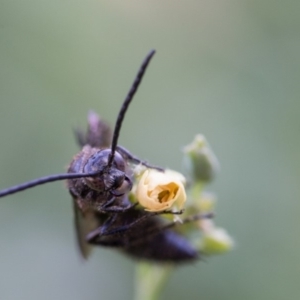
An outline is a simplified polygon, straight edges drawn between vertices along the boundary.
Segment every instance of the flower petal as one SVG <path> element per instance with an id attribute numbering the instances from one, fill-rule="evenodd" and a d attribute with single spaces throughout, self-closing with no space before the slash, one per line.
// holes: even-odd
<path id="1" fill-rule="evenodd" d="M 174 171 L 170 171 L 162 172 L 152 169 L 151 170 L 147 169 L 142 175 L 137 185 L 136 192 L 136 197 L 141 205 L 148 211 L 162 211 L 170 208 L 175 205 L 181 210 L 186 200 L 186 196 L 185 189 L 183 183 L 185 180 L 181 174 Z"/>

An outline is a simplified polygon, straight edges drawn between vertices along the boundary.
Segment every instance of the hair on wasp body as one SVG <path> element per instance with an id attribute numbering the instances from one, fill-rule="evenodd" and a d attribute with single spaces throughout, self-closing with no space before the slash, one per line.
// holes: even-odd
<path id="1" fill-rule="evenodd" d="M 160 215 L 167 214 L 181 214 L 182 210 L 173 211 L 169 209 L 162 209 L 158 211 L 150 211 L 139 207 L 139 203 L 130 201 L 129 194 L 134 184 L 133 166 L 140 165 L 147 169 L 152 169 L 164 172 L 162 168 L 150 165 L 131 154 L 128 150 L 118 145 L 118 140 L 123 121 L 127 110 L 141 82 L 149 63 L 156 51 L 152 50 L 145 58 L 127 95 L 118 114 L 113 133 L 107 123 L 92 111 L 88 115 L 88 128 L 86 132 L 76 131 L 77 143 L 83 148 L 72 160 L 66 174 L 52 175 L 40 178 L 0 191 L 0 198 L 32 187 L 54 181 L 67 180 L 67 186 L 72 197 L 75 214 L 75 223 L 79 247 L 83 257 L 87 257 L 93 245 L 112 247 L 118 248 L 130 255 L 137 258 L 164 262 L 171 261 L 177 263 L 197 259 L 199 252 L 186 237 L 175 229 L 176 221 L 167 222 Z M 184 218 L 179 226 L 205 218 L 211 218 L 211 214 L 204 215 L 197 214 Z M 162 203 L 171 191 L 167 190 L 157 195 Z"/>

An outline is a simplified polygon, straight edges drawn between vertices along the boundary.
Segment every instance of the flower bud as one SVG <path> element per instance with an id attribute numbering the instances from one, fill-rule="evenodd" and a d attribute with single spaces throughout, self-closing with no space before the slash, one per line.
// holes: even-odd
<path id="1" fill-rule="evenodd" d="M 193 142 L 185 147 L 184 150 L 185 155 L 184 158 L 184 166 L 188 171 L 191 178 L 194 182 L 208 182 L 212 180 L 216 172 L 219 168 L 219 164 L 217 159 L 212 151 L 209 146 L 204 136 L 199 134 L 195 136 L 195 137 Z"/>
<path id="2" fill-rule="evenodd" d="M 228 251 L 232 249 L 234 245 L 234 243 L 232 239 L 227 232 L 227 231 L 222 228 L 213 228 L 210 230 L 205 232 L 204 230 L 203 235 L 203 236 L 200 247 L 202 252 L 206 254 L 221 254 Z"/>
<path id="3" fill-rule="evenodd" d="M 198 196 L 198 198 L 193 199 L 194 203 L 195 207 L 196 205 L 197 210 L 201 211 L 202 213 L 206 213 L 213 212 L 215 208 L 216 202 L 216 198 L 214 194 L 206 192 L 203 192 L 202 194 Z"/>
<path id="4" fill-rule="evenodd" d="M 182 209 L 186 200 L 186 194 L 184 186 L 185 178 L 181 174 L 174 171 L 168 170 L 161 172 L 157 170 L 153 169 L 147 169 L 138 180 L 135 191 L 135 196 L 140 204 L 148 211 L 157 212 L 165 210 L 175 206 L 179 209 Z"/>

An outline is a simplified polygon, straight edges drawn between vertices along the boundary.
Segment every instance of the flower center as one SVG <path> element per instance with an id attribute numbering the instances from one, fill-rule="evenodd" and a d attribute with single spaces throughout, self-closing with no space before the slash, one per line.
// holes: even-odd
<path id="1" fill-rule="evenodd" d="M 165 186 L 161 186 L 161 191 L 157 193 L 157 198 L 160 203 L 164 203 L 169 201 L 175 198 L 176 195 L 178 191 L 178 186 L 175 184 L 173 183 L 171 183 Z"/>
<path id="2" fill-rule="evenodd" d="M 157 197 L 159 202 L 162 203 L 167 202 L 169 200 L 170 192 L 171 191 L 165 190 L 161 192 L 159 192 Z"/>

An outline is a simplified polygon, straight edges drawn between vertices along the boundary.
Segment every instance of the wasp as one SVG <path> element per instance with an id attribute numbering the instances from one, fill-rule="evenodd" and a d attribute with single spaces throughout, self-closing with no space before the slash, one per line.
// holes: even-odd
<path id="1" fill-rule="evenodd" d="M 178 225 L 175 221 L 167 223 L 160 215 L 165 214 L 176 214 L 172 211 L 152 212 L 146 211 L 138 207 L 138 203 L 132 203 L 129 199 L 129 193 L 133 185 L 133 178 L 132 165 L 140 164 L 148 168 L 153 168 L 163 172 L 162 168 L 150 165 L 133 155 L 129 151 L 118 144 L 119 135 L 126 112 L 140 84 L 151 59 L 156 52 L 152 49 L 143 61 L 132 85 L 119 111 L 113 132 L 107 124 L 94 112 L 88 113 L 88 128 L 86 132 L 76 130 L 77 143 L 83 148 L 72 160 L 66 174 L 57 174 L 39 178 L 4 190 L 0 191 L 1 197 L 43 184 L 60 180 L 67 180 L 67 186 L 72 197 L 73 201 L 77 238 L 80 251 L 83 257 L 87 259 L 94 245 L 117 248 L 134 258 L 160 262 L 172 262 L 177 263 L 194 260 L 199 257 L 199 252 L 190 242 L 176 227 L 203 218 L 200 214 L 187 217 Z"/>

